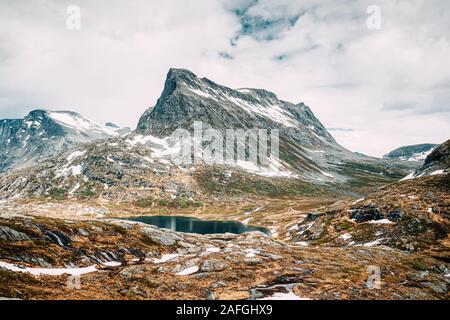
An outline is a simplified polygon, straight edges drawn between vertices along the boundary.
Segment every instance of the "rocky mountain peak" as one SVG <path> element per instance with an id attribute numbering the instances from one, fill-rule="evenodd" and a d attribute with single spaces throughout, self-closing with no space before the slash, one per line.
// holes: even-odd
<path id="1" fill-rule="evenodd" d="M 168 73 L 166 78 L 165 85 L 162 97 L 167 96 L 173 93 L 177 89 L 189 85 L 193 86 L 198 88 L 200 80 L 195 74 L 190 71 L 185 69 L 181 69 L 171 68 Z"/>
<path id="2" fill-rule="evenodd" d="M 43 109 L 37 109 L 32 111 L 22 119 L 6 119 L 0 120 L 0 142 L 3 146 L 0 150 L 0 172 L 15 168 L 33 164 L 50 156 L 69 149 L 79 144 L 101 139 L 122 135 L 122 129 L 112 128 L 107 126 L 103 126 L 75 112 L 69 111 L 51 111 Z"/>
<path id="3" fill-rule="evenodd" d="M 263 89 L 233 89 L 218 84 L 206 78 L 200 78 L 190 71 L 185 69 L 170 69 L 165 84 L 164 90 L 156 105 L 145 112 L 140 119 L 136 132 L 140 134 L 164 137 L 169 135 L 178 128 L 191 129 L 194 121 L 201 121 L 217 129 L 242 128 L 246 129 L 255 128 L 278 129 L 297 144 L 314 145 L 331 145 L 337 148 L 341 148 L 308 107 L 301 103 L 295 104 L 278 99 L 274 93 Z"/>

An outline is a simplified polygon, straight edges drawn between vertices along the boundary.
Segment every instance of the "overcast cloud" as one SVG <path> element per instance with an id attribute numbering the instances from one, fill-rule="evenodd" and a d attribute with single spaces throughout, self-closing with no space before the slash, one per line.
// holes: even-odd
<path id="1" fill-rule="evenodd" d="M 305 102 L 342 145 L 354 151 L 380 156 L 399 146 L 418 143 L 440 143 L 450 137 L 450 2 L 446 0 L 382 0 L 378 1 L 292 0 L 178 0 L 174 1 L 122 0 L 1 0 L 0 5 L 0 118 L 21 117 L 34 108 L 76 111 L 98 122 L 112 121 L 120 125 L 135 127 L 140 115 L 149 107 L 154 105 L 162 90 L 166 74 L 170 67 L 183 67 L 221 84 L 236 88 L 245 87 L 265 88 L 276 93 L 282 99 L 293 102 Z M 66 26 L 68 5 L 79 5 L 82 15 L 81 30 L 69 30 Z M 381 10 L 381 30 L 371 30 L 366 27 L 368 5 L 377 5 Z"/>

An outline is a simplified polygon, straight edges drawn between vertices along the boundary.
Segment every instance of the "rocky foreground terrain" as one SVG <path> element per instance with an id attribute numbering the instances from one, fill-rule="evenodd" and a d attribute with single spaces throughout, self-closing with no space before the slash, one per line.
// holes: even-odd
<path id="1" fill-rule="evenodd" d="M 363 199 L 336 201 L 335 197 L 302 196 L 281 199 L 266 197 L 240 202 L 220 203 L 215 206 L 205 205 L 195 208 L 173 208 L 156 205 L 146 207 L 138 204 L 89 201 L 23 201 L 3 203 L 0 221 L 0 297 L 25 299 L 254 299 L 269 298 L 298 299 L 448 299 L 448 287 L 450 282 L 449 253 L 449 178 L 447 173 L 402 181 L 382 187 Z M 130 216 L 155 214 L 192 216 L 213 220 L 235 220 L 266 227 L 272 231 L 270 236 L 257 232 L 241 234 L 203 235 L 178 233 L 144 224 L 117 219 Z M 373 267 L 380 269 L 381 289 L 371 287 L 367 281 Z M 73 283 L 79 274 L 79 287 Z"/>
<path id="2" fill-rule="evenodd" d="M 446 299 L 449 279 L 448 256 L 431 256 L 420 250 L 401 250 L 386 246 L 372 246 L 362 242 L 350 246 L 326 245 L 309 245 L 283 241 L 258 233 L 214 235 L 208 236 L 176 233 L 146 225 L 117 220 L 68 220 L 10 215 L 1 219 L 0 224 L 1 253 L 2 259 L 0 274 L 0 295 L 5 297 L 27 299 L 243 299 L 268 297 L 281 293 L 304 299 Z M 379 266 L 381 270 L 382 290 L 367 288 L 368 267 L 372 265 Z M 72 279 L 66 274 L 60 275 L 57 271 L 81 275 L 78 289 L 70 286 Z M 22 269 L 13 270 L 12 265 L 20 265 Z"/>

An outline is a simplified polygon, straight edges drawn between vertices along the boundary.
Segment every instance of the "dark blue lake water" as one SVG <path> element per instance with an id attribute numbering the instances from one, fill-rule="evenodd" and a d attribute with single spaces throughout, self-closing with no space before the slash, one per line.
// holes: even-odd
<path id="1" fill-rule="evenodd" d="M 240 234 L 251 231 L 259 231 L 266 234 L 270 234 L 269 230 L 265 228 L 253 226 L 249 226 L 239 222 L 227 221 L 208 221 L 195 218 L 178 216 L 142 216 L 138 217 L 125 218 L 127 220 L 135 221 L 156 226 L 160 228 L 164 228 L 179 232 L 187 233 L 208 234 L 220 234 L 227 233 Z"/>

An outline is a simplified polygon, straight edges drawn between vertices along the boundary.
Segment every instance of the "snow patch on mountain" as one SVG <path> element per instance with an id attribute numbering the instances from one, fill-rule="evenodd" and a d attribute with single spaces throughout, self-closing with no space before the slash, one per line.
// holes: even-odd
<path id="1" fill-rule="evenodd" d="M 56 122 L 62 125 L 81 132 L 93 132 L 91 131 L 102 133 L 108 135 L 118 135 L 115 131 L 107 127 L 105 127 L 77 114 L 70 112 L 49 112 L 48 116 Z"/>
<path id="2" fill-rule="evenodd" d="M 401 147 L 385 155 L 384 158 L 392 159 L 396 159 L 404 161 L 423 162 L 431 152 L 435 149 L 437 145 L 431 144 L 420 144 L 418 145 L 414 145 Z"/>
<path id="3" fill-rule="evenodd" d="M 409 174 L 400 181 L 409 180 L 422 177 L 429 176 L 445 175 L 449 173 L 450 155 L 450 140 L 447 140 L 446 142 L 433 149 L 431 153 L 426 158 L 423 165 L 419 168 Z"/>
<path id="4" fill-rule="evenodd" d="M 140 145 L 146 147 L 152 151 L 152 158 L 146 159 L 150 162 L 154 161 L 154 159 L 165 160 L 170 164 L 174 164 L 176 163 L 175 159 L 180 156 L 183 149 L 180 141 L 171 137 L 164 138 L 160 138 L 150 135 L 145 136 L 141 135 L 137 135 L 132 137 L 127 138 L 126 143 L 134 147 Z M 240 160 L 229 162 L 225 162 L 225 160 L 218 164 L 225 164 L 231 167 L 241 169 L 247 172 L 262 176 L 271 177 L 277 177 L 296 178 L 297 176 L 289 169 L 289 165 L 273 156 L 269 156 L 263 164 L 257 164 L 251 161 Z"/>
<path id="5" fill-rule="evenodd" d="M 77 150 L 72 153 L 66 158 L 68 163 L 72 162 L 73 160 L 82 156 L 85 154 L 86 154 L 87 151 L 85 150 L 79 151 L 81 150 Z"/>

